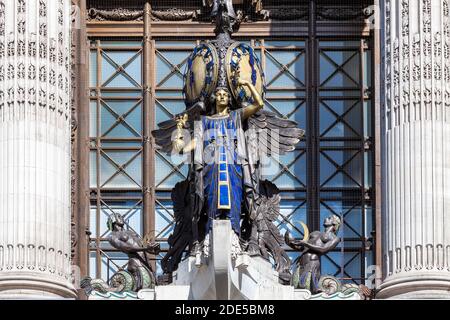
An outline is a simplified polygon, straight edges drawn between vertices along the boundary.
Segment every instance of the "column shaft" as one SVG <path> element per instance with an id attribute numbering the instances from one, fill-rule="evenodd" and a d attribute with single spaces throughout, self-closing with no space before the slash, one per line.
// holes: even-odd
<path id="1" fill-rule="evenodd" d="M 450 297 L 450 267 L 449 262 L 450 242 L 450 136 L 450 53 L 449 0 L 383 0 L 382 5 L 383 36 L 384 48 L 382 52 L 384 77 L 382 83 L 385 98 L 382 110 L 383 174 L 384 281 L 378 298 L 421 298 Z"/>
<path id="2" fill-rule="evenodd" d="M 37 1 L 13 0 L 0 0 L 0 281 L 0 298 L 15 297 L 75 297 L 73 288 L 70 283 L 71 267 L 70 217 L 71 114 L 70 77 L 71 69 L 70 0 L 41 0 Z"/>

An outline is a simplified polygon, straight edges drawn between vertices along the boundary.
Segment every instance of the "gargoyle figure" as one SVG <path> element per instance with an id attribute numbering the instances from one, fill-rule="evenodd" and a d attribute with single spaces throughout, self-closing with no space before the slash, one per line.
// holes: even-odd
<path id="1" fill-rule="evenodd" d="M 291 238 L 288 230 L 285 235 L 285 242 L 293 249 L 301 251 L 302 255 L 296 260 L 297 266 L 292 279 L 292 283 L 295 288 L 305 289 L 309 290 L 314 294 L 324 291 L 324 286 L 329 286 L 321 279 L 320 268 L 320 258 L 335 248 L 339 244 L 340 240 L 337 234 L 341 224 L 340 218 L 334 214 L 325 219 L 323 225 L 325 228 L 324 232 L 318 231 L 312 232 L 309 237 L 306 237 L 302 240 L 295 240 Z M 340 286 L 339 283 L 334 284 L 335 280 L 333 278 L 333 285 Z M 340 291 L 337 287 L 335 291 Z"/>
<path id="2" fill-rule="evenodd" d="M 141 289 L 148 288 L 153 288 L 156 284 L 156 279 L 150 261 L 150 254 L 158 254 L 160 250 L 159 242 L 146 243 L 134 230 L 125 230 L 124 226 L 125 224 L 123 217 L 119 214 L 109 217 L 107 224 L 111 232 L 108 238 L 109 243 L 115 248 L 128 255 L 128 259 L 127 270 L 121 270 L 114 274 L 109 281 L 109 285 L 102 279 L 92 279 L 88 277 L 83 280 L 81 287 L 84 288 L 87 294 L 94 290 L 104 293 L 109 292 L 124 292 L 128 291 L 136 292 Z"/>

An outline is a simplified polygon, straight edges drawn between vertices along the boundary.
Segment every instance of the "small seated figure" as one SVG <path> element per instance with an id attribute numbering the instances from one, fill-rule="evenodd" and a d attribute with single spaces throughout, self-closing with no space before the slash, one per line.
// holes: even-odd
<path id="1" fill-rule="evenodd" d="M 289 232 L 286 232 L 285 237 L 285 243 L 294 249 L 302 252 L 302 255 L 296 260 L 297 264 L 297 267 L 292 278 L 292 283 L 296 289 L 308 289 L 312 294 L 316 294 L 322 292 L 320 281 L 321 276 L 320 271 L 321 267 L 320 258 L 335 248 L 339 244 L 340 240 L 337 234 L 341 224 L 340 218 L 334 214 L 325 219 L 323 225 L 325 228 L 324 232 L 318 231 L 312 232 L 308 238 L 301 240 L 295 240 L 291 238 Z"/>
<path id="2" fill-rule="evenodd" d="M 151 282 L 150 286 L 154 286 L 156 283 L 153 268 L 151 267 L 149 254 L 158 254 L 160 251 L 160 247 L 159 243 L 145 243 L 139 235 L 134 230 L 125 230 L 123 217 L 119 214 L 115 214 L 116 218 L 114 222 L 110 217 L 108 221 L 108 226 L 112 232 L 108 237 L 108 240 L 111 245 L 122 252 L 127 254 L 129 259 L 127 267 L 127 271 L 133 275 L 136 281 L 136 289 L 138 290 L 148 286 L 148 280 L 152 281 Z"/>
<path id="3" fill-rule="evenodd" d="M 115 248 L 128 255 L 128 259 L 127 270 L 120 270 L 111 277 L 108 284 L 102 279 L 91 279 L 89 276 L 82 281 L 81 286 L 88 295 L 94 290 L 104 293 L 111 292 L 117 293 L 126 292 L 136 292 L 141 289 L 152 288 L 156 285 L 156 280 L 153 269 L 150 263 L 150 254 L 158 254 L 160 251 L 159 243 L 152 242 L 148 243 L 141 238 L 134 230 L 126 230 L 124 227 L 125 223 L 123 217 L 119 214 L 114 214 L 114 216 L 110 216 L 107 223 L 108 227 L 111 232 L 108 238 L 109 243 Z"/>

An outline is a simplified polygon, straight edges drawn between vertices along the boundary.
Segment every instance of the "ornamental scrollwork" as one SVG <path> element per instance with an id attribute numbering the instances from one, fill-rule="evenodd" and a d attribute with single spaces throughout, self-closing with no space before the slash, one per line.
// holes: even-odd
<path id="1" fill-rule="evenodd" d="M 341 6 L 337 7 L 317 7 L 317 21 L 329 20 L 340 21 L 359 20 L 363 20 L 368 18 L 374 14 L 374 12 L 368 8 L 352 7 L 344 7 Z"/>
<path id="2" fill-rule="evenodd" d="M 98 21 L 143 21 L 143 10 L 132 10 L 124 8 L 117 8 L 110 10 L 105 10 L 93 8 L 90 8 L 87 15 L 89 20 Z"/>

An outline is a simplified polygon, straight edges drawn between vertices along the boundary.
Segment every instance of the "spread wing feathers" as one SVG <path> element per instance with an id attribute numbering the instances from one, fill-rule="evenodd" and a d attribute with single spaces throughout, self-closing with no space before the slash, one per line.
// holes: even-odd
<path id="1" fill-rule="evenodd" d="M 295 121 L 280 118 L 275 113 L 264 110 L 261 110 L 248 119 L 249 129 L 254 129 L 258 134 L 257 139 L 258 139 L 257 143 L 262 145 L 268 152 L 282 154 L 295 150 L 295 146 L 297 145 L 304 134 L 304 130 L 300 129 Z"/>
<path id="2" fill-rule="evenodd" d="M 163 129 L 159 129 L 155 130 L 152 131 L 152 134 L 155 139 L 156 149 L 161 151 L 165 153 L 170 153 L 172 150 L 172 137 L 177 127 L 175 126 Z"/>
<path id="3" fill-rule="evenodd" d="M 172 137 L 174 132 L 177 128 L 177 123 L 175 119 L 180 116 L 187 114 L 190 120 L 186 123 L 185 130 L 193 127 L 193 120 L 204 110 L 204 102 L 198 102 L 191 107 L 187 109 L 183 112 L 174 116 L 173 118 L 162 122 L 158 124 L 159 129 L 153 130 L 151 135 L 155 138 L 155 142 L 158 150 L 161 150 L 162 152 L 169 153 L 172 151 Z"/>

